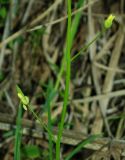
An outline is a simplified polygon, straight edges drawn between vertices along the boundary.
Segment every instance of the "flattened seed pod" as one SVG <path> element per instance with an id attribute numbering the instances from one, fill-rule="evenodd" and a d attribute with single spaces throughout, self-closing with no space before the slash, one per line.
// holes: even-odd
<path id="1" fill-rule="evenodd" d="M 115 18 L 115 15 L 114 17 L 111 13 L 111 15 L 109 15 L 107 19 L 104 21 L 104 25 L 105 29 L 109 29 L 112 25 L 112 23 Z"/>

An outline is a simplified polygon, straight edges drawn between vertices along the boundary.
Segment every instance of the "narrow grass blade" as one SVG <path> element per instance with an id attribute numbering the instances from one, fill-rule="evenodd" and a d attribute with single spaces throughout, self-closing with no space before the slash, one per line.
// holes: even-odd
<path id="1" fill-rule="evenodd" d="M 66 58 L 66 78 L 65 91 L 64 96 L 63 107 L 61 117 L 61 121 L 59 126 L 58 137 L 57 135 L 56 150 L 56 160 L 60 160 L 60 146 L 62 134 L 63 130 L 65 117 L 67 109 L 68 99 L 69 95 L 70 81 L 70 77 L 71 61 L 70 57 L 71 45 L 71 0 L 67 0 L 68 8 L 68 19 L 67 34 L 67 44 L 65 56 Z"/>
<path id="2" fill-rule="evenodd" d="M 70 43 L 70 47 L 72 48 L 73 42 L 77 31 L 79 26 L 81 17 L 82 15 L 82 11 L 80 12 L 78 12 L 73 19 L 71 26 L 71 35 L 70 39 L 71 39 Z M 65 57 L 66 56 L 64 56 L 62 60 L 61 68 L 59 72 L 55 86 L 55 90 L 57 90 L 59 86 L 62 74 L 63 74 L 64 70 L 65 66 L 64 68 L 65 62 Z M 79 0 L 77 4 L 77 8 L 79 8 L 83 6 L 84 2 L 84 0 Z M 64 55 L 67 55 L 66 54 L 66 49 L 64 49 Z"/>
<path id="3" fill-rule="evenodd" d="M 75 16 L 72 22 L 71 29 L 71 34 L 72 32 L 71 37 L 71 46 L 72 48 L 73 41 L 78 29 L 79 23 L 80 25 L 80 20 L 82 15 L 82 11 L 80 12 L 78 12 Z M 79 0 L 77 4 L 77 8 L 79 8 L 83 6 L 84 2 L 84 0 Z"/>
<path id="4" fill-rule="evenodd" d="M 22 110 L 22 104 L 20 103 L 18 110 L 18 114 L 16 124 L 15 140 L 14 151 L 14 160 L 20 160 L 21 158 L 20 157 L 20 153 L 21 139 L 21 124 Z"/>
<path id="5" fill-rule="evenodd" d="M 51 109 L 50 105 L 52 101 L 52 100 L 55 96 L 55 92 L 52 81 L 49 81 L 48 88 L 47 89 L 46 102 L 44 108 L 45 106 L 45 110 L 47 107 L 48 115 L 48 128 L 51 132 L 52 134 L 52 126 L 51 113 Z M 51 136 L 49 134 L 49 159 L 52 160 L 53 160 L 53 141 Z"/>

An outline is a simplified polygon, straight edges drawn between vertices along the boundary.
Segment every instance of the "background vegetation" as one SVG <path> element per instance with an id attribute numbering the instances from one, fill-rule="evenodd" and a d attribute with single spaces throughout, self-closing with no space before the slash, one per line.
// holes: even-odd
<path id="1" fill-rule="evenodd" d="M 125 159 L 125 124 L 125 73 L 124 32 L 125 4 L 124 0 L 72 0 L 70 5 L 70 0 L 66 1 L 60 0 L 0 0 L 0 159 L 7 160 L 23 160 L 28 159 L 49 160 L 70 160 L 96 160 L 109 159 L 120 160 Z M 19 88 L 17 90 L 24 96 L 28 96 L 30 102 L 26 103 L 26 108 L 31 107 L 26 112 L 19 100 L 16 89 L 16 84 L 22 89 L 22 93 Z M 104 20 L 111 14 L 115 15 L 113 26 L 104 32 Z M 52 141 L 58 137 L 59 142 Z"/>

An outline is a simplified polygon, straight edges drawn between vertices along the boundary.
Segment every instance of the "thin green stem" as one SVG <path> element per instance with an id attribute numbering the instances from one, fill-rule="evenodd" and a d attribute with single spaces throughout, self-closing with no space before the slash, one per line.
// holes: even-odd
<path id="1" fill-rule="evenodd" d="M 51 135 L 49 133 L 49 153 L 50 151 L 49 155 L 49 159 L 52 160 L 53 160 L 53 143 Z M 51 115 L 50 102 L 48 105 L 48 127 L 52 134 L 52 128 L 51 119 Z"/>
<path id="2" fill-rule="evenodd" d="M 28 105 L 28 109 L 32 112 L 33 116 L 37 119 L 40 124 L 48 133 L 51 138 L 54 142 L 56 141 L 55 138 L 52 133 L 42 121 L 33 110 L 31 105 Z"/>
<path id="3" fill-rule="evenodd" d="M 48 111 L 48 128 L 51 132 L 52 134 L 52 126 L 51 113 L 51 107 L 50 109 L 51 100 L 55 93 L 54 94 L 54 89 L 51 93 L 50 91 L 50 94 L 48 94 L 46 102 L 45 107 L 47 107 Z M 49 136 L 49 159 L 52 160 L 53 160 L 53 141 L 50 135 Z M 48 91 L 49 93 L 50 89 L 50 87 Z"/>
<path id="4" fill-rule="evenodd" d="M 61 118 L 61 122 L 59 126 L 59 130 L 57 138 L 56 147 L 56 160 L 60 160 L 60 147 L 61 139 L 63 131 L 65 117 L 67 108 L 69 94 L 70 82 L 70 69 L 71 61 L 70 57 L 71 43 L 71 0 L 68 0 L 68 21 L 67 36 L 67 48 L 66 52 L 67 51 L 65 56 L 66 60 L 66 84 L 65 89 L 64 100 L 62 113 Z"/>
<path id="5" fill-rule="evenodd" d="M 87 50 L 90 46 L 91 45 L 100 37 L 102 33 L 100 32 L 98 33 L 97 34 L 87 45 L 86 45 L 82 48 L 80 50 L 76 55 L 71 58 L 71 62 L 75 60 L 79 55 Z"/>
<path id="6" fill-rule="evenodd" d="M 21 121 L 22 115 L 22 106 L 21 102 L 18 109 L 18 113 L 16 125 L 15 139 L 14 152 L 14 160 L 20 160 L 21 159 L 20 154 L 21 139 L 21 123 L 22 119 Z"/>

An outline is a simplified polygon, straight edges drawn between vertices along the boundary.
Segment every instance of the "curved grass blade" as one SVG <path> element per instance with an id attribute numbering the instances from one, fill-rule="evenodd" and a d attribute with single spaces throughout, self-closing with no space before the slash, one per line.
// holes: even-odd
<path id="1" fill-rule="evenodd" d="M 93 142 L 94 140 L 101 137 L 100 135 L 93 135 L 89 137 L 85 140 L 79 143 L 77 147 L 65 158 L 65 160 L 69 160 L 76 154 L 86 145 Z"/>

